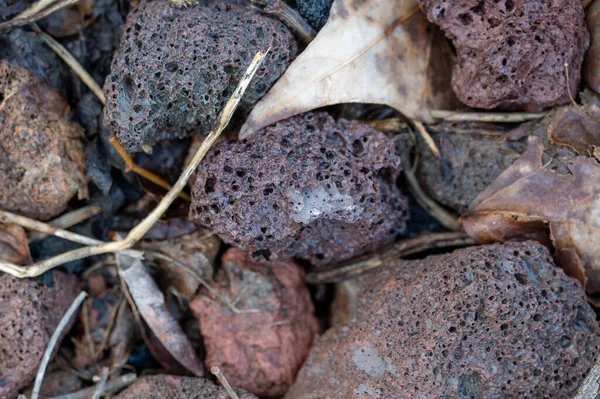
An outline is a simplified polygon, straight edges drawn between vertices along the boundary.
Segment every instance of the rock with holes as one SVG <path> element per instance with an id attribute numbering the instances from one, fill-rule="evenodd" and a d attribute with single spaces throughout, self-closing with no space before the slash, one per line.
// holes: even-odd
<path id="1" fill-rule="evenodd" d="M 467 248 L 450 253 L 412 261 L 393 261 L 360 279 L 358 314 L 345 325 L 338 325 L 326 332 L 313 348 L 294 385 L 287 393 L 286 398 L 510 398 L 571 398 L 595 362 L 600 346 L 597 321 L 579 282 L 566 276 L 562 270 L 553 264 L 549 251 L 538 243 L 526 242 Z"/>
<path id="2" fill-rule="evenodd" d="M 104 123 L 114 131 L 125 148 L 133 152 L 143 144 L 153 144 L 160 139 L 179 138 L 193 134 L 208 134 L 229 97 L 256 53 L 270 48 L 270 52 L 240 102 L 241 114 L 246 114 L 280 76 L 294 57 L 297 47 L 292 35 L 282 23 L 253 11 L 243 6 L 221 1 L 204 0 L 197 6 L 180 9 L 168 1 L 144 1 L 128 15 L 121 43 L 104 86 L 107 102 L 104 112 Z"/>
<path id="3" fill-rule="evenodd" d="M 319 30 L 324 26 L 328 19 L 333 0 L 297 0 L 297 9 L 300 14 L 314 29 Z"/>
<path id="4" fill-rule="evenodd" d="M 14 398 L 19 390 L 28 385 L 34 378 L 49 340 L 62 317 L 74 299 L 77 293 L 77 278 L 73 275 L 57 272 L 53 272 L 46 281 L 35 279 L 17 279 L 5 274 L 0 279 L 0 398 Z M 69 331 L 67 327 L 63 334 Z"/>
<path id="5" fill-rule="evenodd" d="M 195 299 L 190 303 L 190 307 L 198 320 L 206 349 L 206 367 L 218 366 L 233 385 L 243 388 L 261 397 L 281 397 L 294 381 L 297 372 L 307 356 L 314 338 L 318 331 L 318 324 L 309 292 L 304 283 L 304 273 L 302 268 L 293 262 L 278 263 L 273 268 L 252 262 L 246 254 L 239 249 L 231 248 L 222 257 L 222 266 L 213 288 L 220 298 L 203 288 Z M 223 300 L 235 303 L 240 312 L 236 314 Z"/>
<path id="6" fill-rule="evenodd" d="M 575 95 L 579 86 L 581 65 L 589 42 L 589 36 L 584 23 L 584 13 L 581 0 L 417 0 L 429 19 L 440 26 L 456 47 L 458 58 L 452 77 L 452 86 L 459 99 L 471 107 L 489 109 L 493 108 L 518 109 L 533 111 L 569 102 L 568 86 Z M 566 81 L 565 63 L 569 64 L 569 79 Z"/>
<path id="7" fill-rule="evenodd" d="M 69 200 L 76 194 L 81 198 L 87 196 L 87 183 L 84 172 L 84 150 L 82 141 L 83 129 L 67 119 L 68 106 L 63 96 L 30 71 L 16 63 L 0 59 L 0 150 L 0 174 L 2 181 L 0 188 L 0 209 L 17 213 L 38 219 L 48 219 L 64 211 Z"/>
<path id="8" fill-rule="evenodd" d="M 394 184 L 401 170 L 400 157 L 395 153 L 393 141 L 369 126 L 341 119 L 337 122 L 325 112 L 302 114 L 263 129 L 245 140 L 222 142 L 212 148 L 199 168 L 193 188 L 191 215 L 193 219 L 217 232 L 223 240 L 251 253 L 258 261 L 274 261 L 295 256 L 318 265 L 344 260 L 376 249 L 393 241 L 397 234 L 404 231 L 407 217 L 407 202 Z"/>
<path id="9" fill-rule="evenodd" d="M 165 375 L 160 374 L 140 377 L 128 388 L 117 396 L 116 399 L 137 399 L 141 398 L 150 399 L 229 399 L 230 397 L 225 389 L 221 386 L 216 385 L 208 379 L 200 378 Z M 255 396 L 237 388 L 234 389 L 240 399 L 256 399 Z"/>

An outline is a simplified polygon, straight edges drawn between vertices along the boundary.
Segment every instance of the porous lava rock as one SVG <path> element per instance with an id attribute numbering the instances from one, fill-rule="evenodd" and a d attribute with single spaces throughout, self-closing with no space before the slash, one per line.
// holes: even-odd
<path id="1" fill-rule="evenodd" d="M 319 30 L 324 26 L 328 19 L 333 0 L 297 0 L 296 2 L 298 11 L 301 15 L 314 29 Z"/>
<path id="2" fill-rule="evenodd" d="M 579 282 L 566 276 L 562 270 L 554 265 L 547 248 L 532 242 L 474 247 L 415 261 L 392 261 L 377 271 L 361 277 L 358 316 L 346 325 L 339 325 L 326 332 L 313 348 L 294 385 L 287 393 L 286 398 L 418 398 L 571 398 L 595 362 L 600 345 L 597 321 Z"/>
<path id="3" fill-rule="evenodd" d="M 567 87 L 575 94 L 579 85 L 582 62 L 589 43 L 589 35 L 584 22 L 585 17 L 581 0 L 417 0 L 429 19 L 439 25 L 453 42 L 457 51 L 458 59 L 452 76 L 452 87 L 460 100 L 471 107 L 488 109 L 495 108 L 518 109 L 533 111 L 569 102 Z M 569 64 L 569 81 L 566 80 L 565 63 Z"/>
<path id="4" fill-rule="evenodd" d="M 28 385 L 34 378 L 49 340 L 59 322 L 77 294 L 77 278 L 73 275 L 53 271 L 50 283 L 46 284 L 42 280 L 28 279 L 19 279 L 6 275 L 0 277 L 0 397 L 5 398 L 14 398 L 18 391 Z M 67 327 L 63 333 L 69 332 Z"/>
<path id="5" fill-rule="evenodd" d="M 298 371 L 309 352 L 313 339 L 318 332 L 318 324 L 309 292 L 304 283 L 304 273 L 302 268 L 293 262 L 278 263 L 273 268 L 253 262 L 243 251 L 232 247 L 222 256 L 222 267 L 216 278 L 213 288 L 221 298 L 217 298 L 204 288 L 189 305 L 199 322 L 206 349 L 206 368 L 218 366 L 232 385 L 243 388 L 260 397 L 281 397 L 292 384 Z M 235 301 L 239 312 L 235 312 L 222 300 Z"/>
<path id="6" fill-rule="evenodd" d="M 133 384 L 115 398 L 119 399 L 137 399 L 141 398 L 152 399 L 229 399 L 230 397 L 224 388 L 216 385 L 208 379 L 159 374 L 161 375 L 145 376 L 137 379 Z M 240 399 L 256 399 L 255 396 L 235 387 L 234 389 Z"/>
<path id="7" fill-rule="evenodd" d="M 126 149 L 133 151 L 143 144 L 152 144 L 161 139 L 180 138 L 193 134 L 208 134 L 225 104 L 256 53 L 270 47 L 270 51 L 241 100 L 239 108 L 242 114 L 248 114 L 251 108 L 266 92 L 285 70 L 297 51 L 297 45 L 292 35 L 282 23 L 240 5 L 205 0 L 195 7 L 179 8 L 167 1 L 144 1 L 128 15 L 121 43 L 104 86 L 107 102 L 104 113 L 104 123 L 117 134 L 118 139 Z"/>
<path id="8" fill-rule="evenodd" d="M 193 219 L 217 232 L 223 240 L 251 253 L 259 261 L 274 261 L 295 256 L 318 265 L 344 260 L 376 249 L 393 241 L 397 234 L 405 230 L 407 215 L 407 202 L 394 183 L 401 170 L 400 157 L 396 154 L 392 140 L 369 126 L 341 119 L 337 122 L 325 112 L 300 114 L 265 128 L 240 142 L 224 141 L 213 147 L 199 167 L 193 189 L 193 196 L 190 214 Z"/>
<path id="9" fill-rule="evenodd" d="M 0 190 L 0 209 L 43 220 L 53 217 L 64 211 L 69 200 L 78 192 L 80 198 L 87 196 L 87 189 L 84 171 L 84 150 L 82 141 L 83 131 L 81 127 L 69 121 L 66 115 L 68 106 L 63 96 L 30 72 L 19 65 L 0 60 L 0 158 L 0 175 L 2 179 Z"/>

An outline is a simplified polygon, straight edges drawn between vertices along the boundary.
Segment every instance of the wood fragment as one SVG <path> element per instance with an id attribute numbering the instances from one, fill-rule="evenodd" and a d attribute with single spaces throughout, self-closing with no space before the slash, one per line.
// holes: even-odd
<path id="1" fill-rule="evenodd" d="M 441 157 L 440 152 L 435 143 L 433 139 L 423 124 L 419 121 L 413 121 L 413 122 L 417 130 L 424 140 L 434 155 L 438 160 L 442 158 Z"/>
<path id="2" fill-rule="evenodd" d="M 56 346 L 64 330 L 74 314 L 88 295 L 86 291 L 82 291 L 75 299 L 63 316 L 52 335 L 41 361 L 34 383 L 31 399 L 38 399 L 46 369 Z"/>
<path id="3" fill-rule="evenodd" d="M 213 366 L 212 368 L 211 366 L 211 373 L 216 376 L 219 381 L 226 390 L 232 399 L 239 399 L 238 395 L 235 392 L 231 386 L 228 382 L 226 378 L 217 366 Z"/>
<path id="4" fill-rule="evenodd" d="M 467 112 L 454 111 L 436 110 L 432 110 L 431 113 L 432 117 L 436 119 L 442 119 L 447 121 L 460 122 L 468 121 L 479 122 L 517 123 L 544 118 L 549 112 L 527 113 L 521 113 L 517 112 L 507 113 L 499 113 Z"/>
<path id="5" fill-rule="evenodd" d="M 318 270 L 311 272 L 306 275 L 306 280 L 308 284 L 336 283 L 353 278 L 378 268 L 388 262 L 392 260 L 438 248 L 459 247 L 474 245 L 474 241 L 464 232 L 445 232 L 441 233 L 430 233 L 399 241 L 380 253 L 359 258 L 332 267 L 326 270 Z"/>
<path id="6" fill-rule="evenodd" d="M 261 12 L 281 20 L 288 28 L 301 37 L 306 44 L 310 43 L 316 36 L 316 32 L 297 11 L 288 5 L 282 0 L 251 0 L 251 6 Z"/>
<path id="7" fill-rule="evenodd" d="M 90 246 L 70 251 L 37 263 L 24 267 L 0 261 L 0 270 L 18 278 L 36 277 L 55 267 L 71 261 L 102 254 L 127 250 L 143 237 L 160 218 L 173 202 L 186 185 L 191 175 L 229 122 L 240 100 L 263 60 L 270 49 L 263 53 L 258 52 L 243 76 L 233 94 L 223 109 L 218 125 L 211 132 L 203 142 L 190 162 L 184 170 L 176 183 L 151 213 L 135 227 L 131 230 L 125 239 L 109 243 L 105 243 L 94 246 Z"/>

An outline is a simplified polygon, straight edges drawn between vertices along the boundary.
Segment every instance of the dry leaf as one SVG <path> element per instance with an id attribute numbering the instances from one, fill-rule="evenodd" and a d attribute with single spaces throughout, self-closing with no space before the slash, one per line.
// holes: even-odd
<path id="1" fill-rule="evenodd" d="M 453 57 L 446 40 L 419 10 L 415 0 L 367 0 L 361 1 L 335 0 L 327 23 L 315 39 L 291 65 L 280 79 L 254 108 L 240 134 L 243 139 L 261 128 L 297 114 L 328 105 L 343 103 L 372 103 L 389 105 L 409 117 L 428 122 L 433 121 L 429 113 L 430 109 L 448 109 L 454 97 L 450 86 Z"/>
<path id="2" fill-rule="evenodd" d="M 181 327 L 169 312 L 163 294 L 144 266 L 141 260 L 119 254 L 117 258 L 120 265 L 120 274 L 127 284 L 128 288 L 140 314 L 154 335 L 162 345 L 176 361 L 196 376 L 204 376 L 203 366 L 196 354 L 190 342 L 184 333 Z"/>
<path id="3" fill-rule="evenodd" d="M 480 243 L 502 242 L 512 238 L 532 238 L 544 242 L 549 228 L 549 237 L 555 249 L 555 260 L 568 274 L 579 279 L 590 295 L 600 293 L 600 165 L 592 159 L 581 156 L 574 157 L 569 167 L 571 174 L 560 175 L 546 169 L 541 160 L 544 148 L 542 141 L 538 136 L 529 136 L 527 151 L 472 202 L 468 213 L 461 218 L 462 224 L 469 235 L 476 241 Z"/>
<path id="4" fill-rule="evenodd" d="M 27 263 L 31 260 L 27 238 L 26 232 L 21 226 L 14 224 L 0 224 L 0 260 L 18 265 Z"/>

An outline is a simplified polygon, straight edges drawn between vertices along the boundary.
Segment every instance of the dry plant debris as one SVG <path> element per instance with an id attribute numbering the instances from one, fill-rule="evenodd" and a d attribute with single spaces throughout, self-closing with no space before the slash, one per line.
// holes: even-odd
<path id="1" fill-rule="evenodd" d="M 595 362 L 600 345 L 600 336 L 595 314 L 587 304 L 581 285 L 554 265 L 547 249 L 537 243 L 526 242 L 475 247 L 413 261 L 396 261 L 360 278 L 357 315 L 346 324 L 331 327 L 315 344 L 295 383 L 284 397 L 292 399 L 332 397 L 391 398 L 397 397 L 476 398 L 496 398 L 507 397 L 532 398 L 547 397 L 570 398 Z"/>
<path id="2" fill-rule="evenodd" d="M 453 59 L 447 43 L 443 40 L 435 40 L 435 30 L 418 10 L 416 2 L 412 0 L 388 1 L 365 1 L 335 0 L 327 23 L 303 53 L 291 64 L 282 77 L 254 108 L 241 131 L 241 137 L 246 137 L 264 127 L 291 116 L 328 105 L 352 102 L 386 104 L 400 111 L 409 117 L 431 122 L 430 109 L 447 109 L 453 103 L 449 80 Z"/>
<path id="3" fill-rule="evenodd" d="M 453 42 L 457 52 L 457 60 L 452 77 L 452 86 L 460 101 L 474 108 L 500 108 L 536 111 L 549 107 L 569 103 L 571 95 L 575 96 L 580 81 L 583 58 L 589 44 L 589 35 L 584 22 L 585 16 L 581 0 L 454 0 L 418 0 L 429 20 L 439 25 Z"/>
<path id="4" fill-rule="evenodd" d="M 304 283 L 304 274 L 300 266 L 292 262 L 278 263 L 270 267 L 253 262 L 244 252 L 232 247 L 223 255 L 221 269 L 215 280 L 214 289 L 223 297 L 228 298 L 240 309 L 237 313 L 205 289 L 201 289 L 199 295 L 189 304 L 199 322 L 207 353 L 206 366 L 218 366 L 232 385 L 243 388 L 260 397 L 280 397 L 287 391 L 304 360 L 318 331 L 318 325 L 308 291 Z"/>
<path id="5" fill-rule="evenodd" d="M 275 262 L 296 256 L 318 266 L 351 258 L 393 242 L 397 234 L 405 230 L 407 214 L 407 202 L 395 185 L 401 169 L 400 157 L 396 154 L 393 142 L 383 134 L 367 125 L 341 119 L 337 123 L 327 113 L 319 112 L 299 115 L 266 128 L 247 139 L 238 142 L 224 141 L 213 148 L 199 168 L 194 185 L 191 215 L 197 222 L 215 230 L 224 241 L 250 252 L 255 259 L 264 262 Z"/>
<path id="6" fill-rule="evenodd" d="M 4 224 L 0 223 L 0 260 L 1 260 L 17 264 L 23 264 L 29 262 L 31 259 L 27 237 L 25 230 L 20 226 L 16 224 Z"/>

